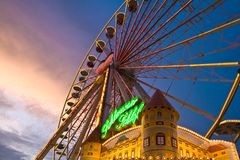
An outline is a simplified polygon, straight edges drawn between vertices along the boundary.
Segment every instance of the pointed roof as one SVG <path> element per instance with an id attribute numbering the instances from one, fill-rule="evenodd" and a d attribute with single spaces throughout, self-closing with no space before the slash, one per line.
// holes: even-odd
<path id="1" fill-rule="evenodd" d="M 149 101 L 146 106 L 149 108 L 157 106 L 162 106 L 171 108 L 171 109 L 177 113 L 177 114 L 179 118 L 179 115 L 175 108 L 170 104 L 161 91 L 157 89 Z"/>
<path id="2" fill-rule="evenodd" d="M 172 106 L 164 96 L 161 91 L 157 89 L 151 98 L 147 105 L 148 107 L 161 106 L 170 107 L 174 108 Z"/>
<path id="3" fill-rule="evenodd" d="M 99 126 L 97 127 L 96 127 L 86 140 L 84 143 L 90 142 L 94 142 L 101 143 L 101 127 Z"/>

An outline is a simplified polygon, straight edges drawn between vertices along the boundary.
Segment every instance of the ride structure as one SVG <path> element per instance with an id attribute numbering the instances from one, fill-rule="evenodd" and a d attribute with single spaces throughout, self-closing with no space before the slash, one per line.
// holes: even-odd
<path id="1" fill-rule="evenodd" d="M 179 159 L 183 158 L 208 159 L 239 159 L 235 144 L 239 140 L 240 130 L 240 119 L 232 120 L 225 119 L 225 114 L 234 99 L 239 99 L 238 89 L 240 80 L 240 57 L 239 53 L 235 53 L 240 46 L 237 27 L 239 27 L 239 10 L 231 10 L 226 7 L 234 5 L 231 1 L 218 0 L 214 1 L 210 0 L 203 1 L 191 0 L 144 0 L 140 1 L 134 0 L 126 0 L 117 10 L 99 33 L 80 65 L 67 96 L 60 116 L 57 130 L 38 154 L 35 159 L 40 160 L 51 154 L 52 159 L 67 159 L 71 160 L 84 159 L 96 160 L 109 159 Z M 205 110 L 201 106 L 197 107 L 191 104 L 190 96 L 196 83 L 227 84 L 233 84 L 218 116 L 213 115 Z M 186 128 L 177 125 L 182 109 L 187 108 L 214 123 L 206 134 L 202 136 Z M 214 133 L 218 135 L 235 136 L 231 143 L 229 140 L 211 140 Z M 227 10 L 226 15 L 220 16 L 223 10 Z M 236 58 L 226 58 L 226 54 L 230 56 Z M 210 106 L 216 109 L 220 106 Z M 178 104 L 179 110 L 174 108 Z M 233 80 L 235 73 L 237 76 Z M 225 61 L 230 59 L 233 61 Z M 195 92 L 201 94 L 197 90 Z M 227 75 L 224 74 L 227 70 Z"/>

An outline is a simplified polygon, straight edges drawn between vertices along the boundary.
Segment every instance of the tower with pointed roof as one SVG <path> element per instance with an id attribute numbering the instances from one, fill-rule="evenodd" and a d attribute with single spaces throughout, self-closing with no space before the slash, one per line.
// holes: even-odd
<path id="1" fill-rule="evenodd" d="M 159 89 L 153 95 L 148 103 L 145 107 L 142 113 L 142 141 L 143 146 L 142 150 L 142 154 L 145 159 L 150 159 L 173 158 L 177 157 L 178 152 L 177 127 L 177 122 L 179 119 L 179 114 L 163 95 Z"/>
<path id="2" fill-rule="evenodd" d="M 83 147 L 82 151 L 81 155 L 82 153 L 82 160 L 99 160 L 101 155 L 101 142 L 100 135 L 101 131 L 99 126 L 95 128 L 95 129 L 88 138 L 85 142 L 84 142 L 82 147 Z"/>

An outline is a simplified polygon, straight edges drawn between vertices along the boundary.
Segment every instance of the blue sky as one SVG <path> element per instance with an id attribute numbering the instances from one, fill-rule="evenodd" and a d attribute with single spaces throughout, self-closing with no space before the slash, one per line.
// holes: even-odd
<path id="1" fill-rule="evenodd" d="M 120 0 L 70 0 L 66 1 L 62 0 L 43 0 L 39 1 L 23 0 L 1 0 L 0 3 L 0 108 L 0 138 L 0 157 L 5 157 L 6 160 L 17 159 L 14 157 L 22 157 L 19 159 L 32 159 L 43 145 L 45 144 L 55 129 L 62 106 L 75 72 L 78 66 L 95 37 L 118 7 L 124 1 Z M 189 97 L 189 102 L 215 115 L 217 115 L 231 87 L 231 83 L 208 83 L 200 82 L 193 86 L 195 91 Z M 182 114 L 180 124 L 188 127 L 203 134 L 206 133 L 212 122 L 203 118 L 179 105 L 173 103 Z M 240 102 L 240 91 L 238 91 L 225 118 L 240 119 L 239 100 Z M 239 50 L 232 50 L 230 55 L 222 54 L 217 58 L 227 61 L 240 61 Z M 189 82 L 176 82 L 170 92 L 175 93 L 181 96 L 181 91 L 185 90 L 185 86 L 189 86 Z M 225 76 L 233 80 L 236 75 L 236 68 L 225 70 L 218 70 Z M 239 15 L 239 2 L 235 0 L 231 6 L 227 6 L 229 10 L 233 10 Z M 231 39 L 231 32 L 226 30 L 225 34 Z M 166 89 L 168 82 L 162 84 L 163 89 Z M 209 57 L 209 61 L 215 61 L 216 57 Z M 231 30 L 238 30 L 239 26 L 232 27 Z M 216 15 L 216 19 L 221 18 L 221 15 Z M 184 93 L 181 98 L 188 98 Z M 238 35 L 237 43 L 240 40 Z M 9 152 L 13 154 L 4 154 Z"/>

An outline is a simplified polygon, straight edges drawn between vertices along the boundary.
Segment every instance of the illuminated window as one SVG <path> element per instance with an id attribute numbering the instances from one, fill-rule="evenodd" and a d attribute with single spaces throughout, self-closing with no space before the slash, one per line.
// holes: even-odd
<path id="1" fill-rule="evenodd" d="M 128 152 L 126 152 L 124 157 L 125 157 L 126 160 L 128 157 Z"/>
<path id="2" fill-rule="evenodd" d="M 162 133 L 158 133 L 156 137 L 156 144 L 159 145 L 165 145 L 165 135 Z"/>
<path id="3" fill-rule="evenodd" d="M 134 158 L 135 156 L 135 150 L 132 150 L 131 157 Z"/>
<path id="4" fill-rule="evenodd" d="M 194 157 L 195 159 L 196 156 L 194 152 L 192 155 L 192 157 Z"/>
<path id="5" fill-rule="evenodd" d="M 122 159 L 122 153 L 120 153 L 118 159 Z"/>
<path id="6" fill-rule="evenodd" d="M 156 125 L 164 125 L 164 122 L 162 121 L 158 121 L 157 120 Z"/>
<path id="7" fill-rule="evenodd" d="M 162 115 L 162 113 L 161 112 L 157 112 L 157 116 L 159 119 Z"/>
<path id="8" fill-rule="evenodd" d="M 143 143 L 144 147 L 151 145 L 150 144 L 150 137 L 146 137 L 148 138 L 144 138 L 144 143 L 143 141 L 144 145 Z"/>
<path id="9" fill-rule="evenodd" d="M 93 155 L 93 153 L 92 152 L 88 152 L 88 155 Z"/>
<path id="10" fill-rule="evenodd" d="M 190 156 L 189 151 L 186 151 L 186 157 L 189 158 Z"/>
<path id="11" fill-rule="evenodd" d="M 183 150 L 184 149 L 180 148 L 180 156 L 183 157 Z"/>
<path id="12" fill-rule="evenodd" d="M 171 139 L 172 143 L 172 147 L 176 147 L 177 149 L 177 140 L 176 139 L 172 137 Z"/>

